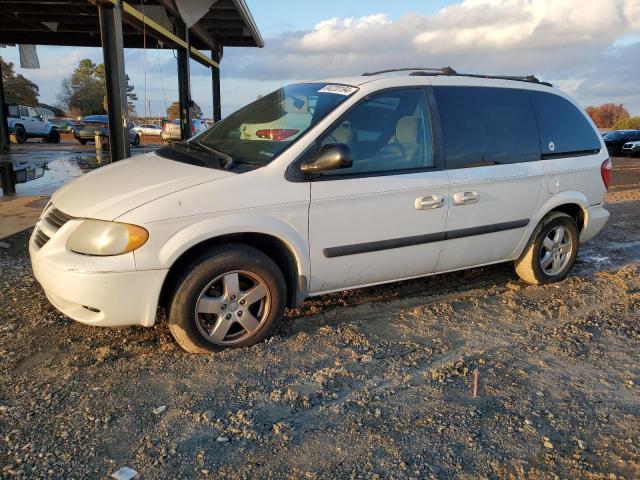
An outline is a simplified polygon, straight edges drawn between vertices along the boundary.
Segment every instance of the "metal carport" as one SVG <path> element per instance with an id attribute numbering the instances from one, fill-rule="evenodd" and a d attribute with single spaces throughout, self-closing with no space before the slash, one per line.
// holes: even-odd
<path id="1" fill-rule="evenodd" d="M 103 46 L 112 161 L 130 156 L 127 134 L 128 117 L 125 90 L 124 48 L 157 48 L 177 50 L 179 98 L 182 138 L 188 138 L 190 130 L 189 106 L 191 98 L 189 80 L 189 57 L 212 69 L 212 89 L 215 121 L 220 119 L 220 85 L 219 66 L 224 46 L 263 47 L 264 41 L 244 0 L 4 0 L 0 0 L 0 44 L 24 44 L 74 46 Z M 9 149 L 4 96 L 0 78 L 0 151 Z M 205 12 L 195 23 L 188 27 L 183 19 L 185 12 L 196 4 Z M 209 50 L 211 55 L 206 55 L 202 50 Z"/>

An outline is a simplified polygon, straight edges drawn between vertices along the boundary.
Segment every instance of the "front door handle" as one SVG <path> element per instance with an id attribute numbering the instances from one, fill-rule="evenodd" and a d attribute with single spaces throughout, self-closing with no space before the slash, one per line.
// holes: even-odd
<path id="1" fill-rule="evenodd" d="M 415 208 L 420 210 L 440 208 L 444 205 L 444 197 L 437 195 L 429 195 L 431 196 L 418 197 L 415 201 Z"/>
<path id="2" fill-rule="evenodd" d="M 453 194 L 453 201 L 454 205 L 463 205 L 476 203 L 478 200 L 478 193 L 475 191 L 466 191 L 462 192 L 457 192 Z"/>

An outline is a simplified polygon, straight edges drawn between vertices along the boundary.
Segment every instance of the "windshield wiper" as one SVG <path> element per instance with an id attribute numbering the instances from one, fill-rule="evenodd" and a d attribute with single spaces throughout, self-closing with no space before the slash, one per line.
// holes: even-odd
<path id="1" fill-rule="evenodd" d="M 231 169 L 235 167 L 235 162 L 231 156 L 225 153 L 208 146 L 199 141 L 196 142 L 180 141 L 174 143 L 188 149 L 203 151 L 214 154 L 218 158 L 222 160 L 223 168 L 227 169 Z"/>
<path id="2" fill-rule="evenodd" d="M 191 143 L 187 142 L 188 145 L 197 145 L 201 148 L 221 158 L 224 162 L 223 167 L 226 169 L 231 169 L 235 167 L 235 162 L 232 156 L 211 147 L 205 144 L 200 141 L 195 141 L 197 142 Z"/>

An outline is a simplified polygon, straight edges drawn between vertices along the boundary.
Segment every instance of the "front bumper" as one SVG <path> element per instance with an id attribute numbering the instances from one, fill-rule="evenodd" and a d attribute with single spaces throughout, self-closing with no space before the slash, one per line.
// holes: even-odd
<path id="1" fill-rule="evenodd" d="M 596 204 L 598 205 L 593 205 L 587 208 L 583 229 L 580 233 L 580 241 L 583 242 L 591 239 L 597 235 L 606 223 L 610 215 L 608 211 L 604 208 L 603 204 Z"/>
<path id="2" fill-rule="evenodd" d="M 623 154 L 630 155 L 640 155 L 640 147 L 623 147 L 622 150 Z"/>
<path id="3" fill-rule="evenodd" d="M 73 253 L 66 250 L 66 240 L 71 229 L 67 223 L 41 248 L 35 242 L 37 226 L 29 242 L 29 249 L 33 272 L 49 300 L 60 312 L 77 321 L 95 326 L 116 327 L 136 325 L 152 326 L 155 322 L 158 298 L 168 270 L 154 270 L 136 271 L 132 253 L 113 257 L 92 257 Z"/>

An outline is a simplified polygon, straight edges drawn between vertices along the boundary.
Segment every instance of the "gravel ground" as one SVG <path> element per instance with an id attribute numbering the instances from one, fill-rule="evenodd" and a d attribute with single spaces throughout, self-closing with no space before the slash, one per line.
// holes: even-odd
<path id="1" fill-rule="evenodd" d="M 4 240 L 11 245 L 0 254 L 0 478 L 105 478 L 125 465 L 139 472 L 138 478 L 583 478 L 640 478 L 640 160 L 615 159 L 614 186 L 607 196 L 612 218 L 603 232 L 581 249 L 576 266 L 567 281 L 549 286 L 530 286 L 519 281 L 508 264 L 316 298 L 290 312 L 272 340 L 254 347 L 206 356 L 186 354 L 175 346 L 163 322 L 153 328 L 99 329 L 77 324 L 52 309 L 32 275 L 26 251 L 27 231 Z M 473 370 L 479 370 L 478 398 L 472 394 Z"/>

